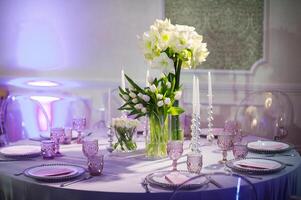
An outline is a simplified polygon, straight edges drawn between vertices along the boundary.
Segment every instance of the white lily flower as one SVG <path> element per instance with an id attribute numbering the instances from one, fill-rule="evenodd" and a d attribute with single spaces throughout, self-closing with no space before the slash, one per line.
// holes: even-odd
<path id="1" fill-rule="evenodd" d="M 136 104 L 137 102 L 138 104 L 138 100 L 139 99 L 136 98 L 132 99 L 132 102 Z"/>
<path id="2" fill-rule="evenodd" d="M 136 94 L 132 92 L 130 92 L 129 95 L 131 98 L 136 98 Z"/>
<path id="3" fill-rule="evenodd" d="M 149 102 L 150 101 L 150 97 L 147 95 L 143 95 L 143 99 L 145 102 Z"/>
<path id="4" fill-rule="evenodd" d="M 162 99 L 163 97 L 163 95 L 162 94 L 158 94 L 156 95 L 157 99 Z"/>
<path id="5" fill-rule="evenodd" d="M 180 91 L 176 91 L 175 94 L 175 98 L 174 96 L 175 100 L 177 100 L 181 99 L 182 93 L 182 91 L 178 90 Z"/>
<path id="6" fill-rule="evenodd" d="M 151 67 L 154 68 L 162 69 L 163 72 L 166 73 L 172 72 L 174 69 L 174 64 L 173 60 L 169 58 L 165 52 L 162 52 L 160 55 L 160 56 L 154 58 L 153 62 L 151 63 Z"/>
<path id="7" fill-rule="evenodd" d="M 156 92 L 157 89 L 155 85 L 153 83 L 150 87 L 151 92 L 154 92 L 152 93 Z"/>
<path id="8" fill-rule="evenodd" d="M 161 99 L 161 101 L 157 102 L 157 106 L 160 107 L 161 107 L 165 104 L 164 103 Z"/>
<path id="9" fill-rule="evenodd" d="M 169 105 L 171 102 L 170 98 L 165 98 L 164 100 L 164 104 Z"/>

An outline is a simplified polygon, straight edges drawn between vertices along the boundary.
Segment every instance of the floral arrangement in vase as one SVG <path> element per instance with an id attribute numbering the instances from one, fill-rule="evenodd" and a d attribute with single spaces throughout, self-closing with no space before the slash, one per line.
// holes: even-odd
<path id="1" fill-rule="evenodd" d="M 135 119 L 132 119 L 124 117 L 119 117 L 121 118 L 113 118 L 112 123 L 112 127 L 114 128 L 116 137 L 117 137 L 117 141 L 114 145 L 113 148 L 115 149 L 119 149 L 122 151 L 129 151 L 136 150 L 137 146 L 134 140 L 133 141 L 133 136 L 138 125 L 139 125 L 139 121 Z"/>
<path id="2" fill-rule="evenodd" d="M 149 61 L 152 68 L 156 68 L 161 69 L 163 73 L 160 78 L 156 78 L 149 81 L 149 86 L 142 88 L 138 86 L 135 82 L 125 75 L 131 87 L 125 89 L 119 88 L 121 98 L 125 101 L 124 105 L 120 107 L 120 110 L 127 110 L 130 115 L 134 115 L 138 118 L 146 115 L 149 117 L 150 129 L 150 141 L 147 145 L 147 155 L 154 157 L 162 157 L 166 155 L 166 146 L 168 138 L 167 115 L 171 114 L 170 129 L 172 140 L 179 140 L 183 139 L 183 134 L 180 125 L 179 115 L 185 111 L 179 105 L 179 100 L 182 94 L 180 81 L 181 69 L 185 69 L 194 68 L 206 60 L 206 58 L 209 54 L 206 43 L 203 43 L 203 37 L 196 32 L 194 27 L 182 25 L 172 25 L 169 19 L 163 20 L 156 20 L 154 24 L 150 26 L 150 30 L 144 33 L 140 39 L 145 59 Z"/>

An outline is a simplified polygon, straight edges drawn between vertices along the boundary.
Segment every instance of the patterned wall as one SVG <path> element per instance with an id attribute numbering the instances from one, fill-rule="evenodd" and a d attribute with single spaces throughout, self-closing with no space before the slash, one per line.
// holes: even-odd
<path id="1" fill-rule="evenodd" d="M 263 57 L 263 29 L 264 7 L 264 0 L 165 0 L 165 16 L 171 19 L 172 24 L 181 24 L 190 25 L 196 27 L 197 32 L 204 35 L 204 39 L 207 43 L 210 54 L 206 62 L 202 64 L 199 68 L 205 68 L 241 70 L 249 70 L 256 61 Z"/>

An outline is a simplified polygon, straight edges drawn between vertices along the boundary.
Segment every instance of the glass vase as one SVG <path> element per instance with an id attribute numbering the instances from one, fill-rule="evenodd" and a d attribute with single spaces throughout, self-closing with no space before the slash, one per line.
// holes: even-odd
<path id="1" fill-rule="evenodd" d="M 130 152 L 136 150 L 137 148 L 136 142 L 135 142 L 133 137 L 136 130 L 136 128 L 120 127 L 114 127 L 115 134 L 117 139 L 117 141 L 114 145 L 113 148 L 120 151 L 126 152 Z"/>
<path id="2" fill-rule="evenodd" d="M 162 158 L 167 156 L 167 152 L 168 132 L 168 118 L 164 116 L 160 116 L 152 115 L 149 118 L 149 126 L 150 130 L 149 131 L 149 135 L 147 136 L 146 145 L 146 153 L 147 157 L 152 158 Z"/>

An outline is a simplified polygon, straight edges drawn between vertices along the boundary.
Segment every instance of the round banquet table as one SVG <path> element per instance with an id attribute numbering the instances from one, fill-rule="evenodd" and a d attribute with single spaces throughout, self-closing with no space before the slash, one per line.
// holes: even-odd
<path id="1" fill-rule="evenodd" d="M 150 160 L 145 157 L 143 147 L 144 142 L 138 142 L 139 149 L 137 151 L 128 153 L 109 153 L 105 150 L 106 146 L 106 139 L 102 137 L 100 147 L 101 153 L 105 154 L 105 160 L 103 172 L 102 176 L 96 176 L 91 179 L 80 182 L 64 187 L 59 187 L 60 183 L 50 183 L 40 182 L 23 175 L 19 176 L 14 176 L 15 173 L 21 172 L 26 168 L 47 163 L 62 163 L 73 164 L 86 167 L 86 159 L 81 151 L 81 145 L 77 144 L 61 145 L 62 157 L 58 157 L 53 160 L 44 160 L 40 157 L 27 161 L 21 161 L 1 162 L 0 167 L 0 200 L 57 200 L 64 199 L 77 200 L 88 199 L 92 200 L 137 199 L 169 199 L 172 193 L 171 191 L 150 187 L 150 193 L 147 193 L 141 183 L 144 177 L 154 171 L 171 170 L 171 160 L 167 158 L 156 160 Z M 258 199 L 266 200 L 287 199 L 292 195 L 301 195 L 301 160 L 300 156 L 294 149 L 289 152 L 297 155 L 293 157 L 275 155 L 272 159 L 291 164 L 294 166 L 287 166 L 281 171 L 274 174 L 262 175 L 262 180 L 249 178 L 255 187 Z M 216 145 L 205 145 L 202 147 L 203 161 L 203 166 L 202 173 L 224 172 L 224 166 L 217 164 L 221 157 L 221 153 Z M 224 192 L 228 188 L 225 184 L 221 189 L 209 183 L 207 187 L 196 190 L 185 192 L 184 199 L 204 199 L 200 196 L 206 197 L 205 199 L 228 199 Z M 186 170 L 186 154 L 188 150 L 189 141 L 185 141 L 184 152 L 178 163 L 178 169 L 182 170 Z M 39 145 L 38 141 L 20 141 L 19 144 L 34 144 Z M 254 153 L 249 153 L 248 157 L 262 157 L 265 156 Z M 233 158 L 232 152 L 229 151 L 228 156 L 229 159 Z M 204 139 L 204 145 L 207 140 Z"/>

